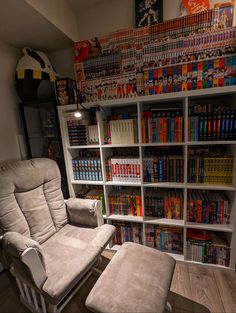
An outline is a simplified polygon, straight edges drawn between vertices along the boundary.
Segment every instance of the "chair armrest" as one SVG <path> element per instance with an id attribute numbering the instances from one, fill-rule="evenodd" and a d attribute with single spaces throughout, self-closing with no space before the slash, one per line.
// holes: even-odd
<path id="1" fill-rule="evenodd" d="M 3 235 L 2 242 L 3 247 L 6 252 L 10 255 L 16 272 L 26 277 L 28 276 L 28 271 L 30 274 L 33 281 L 38 288 L 41 288 L 43 284 L 47 278 L 45 262 L 43 252 L 41 246 L 35 241 L 25 236 L 15 232 L 8 232 Z"/>
<path id="2" fill-rule="evenodd" d="M 71 223 L 74 224 L 81 226 L 94 227 L 100 226 L 104 224 L 104 222 L 102 214 L 102 204 L 100 200 L 81 199 L 77 198 L 69 198 L 66 202 L 66 207 L 68 212 L 69 218 Z"/>

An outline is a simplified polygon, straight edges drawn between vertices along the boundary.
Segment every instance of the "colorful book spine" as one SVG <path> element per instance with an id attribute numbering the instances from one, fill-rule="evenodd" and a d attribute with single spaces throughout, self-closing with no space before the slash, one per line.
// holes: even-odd
<path id="1" fill-rule="evenodd" d="M 176 219 L 178 220 L 183 218 L 183 192 L 178 190 L 172 189 L 174 190 L 164 190 L 166 191 L 159 190 L 153 189 L 155 190 L 148 189 L 145 194 L 144 200 L 145 210 L 145 216 L 147 216 L 159 218 Z"/>
<path id="2" fill-rule="evenodd" d="M 113 191 L 109 193 L 108 199 L 109 203 L 109 211 L 111 215 L 115 214 L 116 215 L 126 215 L 137 216 L 141 217 L 143 213 L 142 212 L 142 208 L 141 191 L 136 189 L 132 190 L 122 190 L 122 192 L 119 190 L 113 190 Z"/>
<path id="3" fill-rule="evenodd" d="M 207 224 L 230 224 L 230 205 L 229 200 L 225 194 L 207 191 L 199 190 L 192 190 L 188 192 L 187 207 L 187 221 L 191 222 Z"/>
<path id="4" fill-rule="evenodd" d="M 121 245 L 125 242 L 129 241 L 141 244 L 143 243 L 143 232 L 142 225 L 138 223 L 120 222 L 114 222 L 113 220 L 113 224 L 116 228 L 116 231 L 114 240 L 114 244 Z"/>

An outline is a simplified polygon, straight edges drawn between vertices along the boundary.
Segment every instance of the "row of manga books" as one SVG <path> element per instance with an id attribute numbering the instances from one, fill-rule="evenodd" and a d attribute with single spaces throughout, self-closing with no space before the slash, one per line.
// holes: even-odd
<path id="1" fill-rule="evenodd" d="M 107 178 L 109 180 L 119 182 L 141 182 L 140 163 L 140 159 L 137 157 L 128 158 L 120 157 L 113 157 L 106 159 L 105 163 Z"/>
<path id="2" fill-rule="evenodd" d="M 129 241 L 141 244 L 143 243 L 143 229 L 142 224 L 137 223 L 121 222 L 114 222 L 113 220 L 113 224 L 116 228 L 115 236 L 114 240 L 114 244 L 121 245 L 125 242 Z"/>
<path id="3" fill-rule="evenodd" d="M 144 182 L 156 183 L 171 182 L 182 183 L 184 180 L 184 161 L 183 157 L 177 156 L 165 156 L 163 157 L 154 156 L 150 157 L 145 157 L 143 160 L 143 166 Z"/>
<path id="4" fill-rule="evenodd" d="M 145 212 L 145 216 L 155 217 L 159 218 L 178 219 L 182 219 L 183 205 L 183 192 L 178 190 L 173 189 L 171 190 L 164 190 L 148 189 L 145 194 L 144 200 Z"/>
<path id="5" fill-rule="evenodd" d="M 152 95 L 166 93 L 185 91 L 189 91 L 199 89 L 236 85 L 236 55 L 232 55 L 230 56 L 210 59 L 202 61 L 190 62 L 172 66 L 159 68 L 151 68 L 144 71 L 144 95 Z"/>
<path id="6" fill-rule="evenodd" d="M 175 227 L 169 227 L 150 225 L 146 225 L 146 231 L 145 229 L 146 237 L 146 244 L 147 246 L 155 248 L 159 250 L 177 253 L 182 253 L 183 251 L 183 229 Z"/>
<path id="7" fill-rule="evenodd" d="M 190 156 L 188 160 L 188 182 L 191 183 L 215 184 L 224 185 L 231 185 L 233 176 L 233 164 L 234 160 L 233 155 L 227 155 L 223 154 L 221 155 L 217 154 L 213 155 L 213 152 L 211 156 L 202 154 L 201 156 Z"/>
<path id="8" fill-rule="evenodd" d="M 230 224 L 230 205 L 229 200 L 224 193 L 219 193 L 210 191 L 200 190 L 192 190 L 188 192 L 187 207 L 187 221 L 192 222 L 210 224 Z"/>
<path id="9" fill-rule="evenodd" d="M 230 263 L 230 256 L 231 250 L 225 239 L 217 234 L 212 232 L 212 233 L 206 231 L 192 230 L 187 230 L 187 242 L 186 255 L 186 259 L 198 262 L 213 264 L 229 267 Z"/>
<path id="10" fill-rule="evenodd" d="M 197 141 L 220 140 L 236 140 L 236 110 L 221 108 L 219 109 L 210 110 L 208 109 L 203 112 L 202 111 L 195 113 L 190 112 L 191 116 L 188 119 L 188 141 Z"/>
<path id="11" fill-rule="evenodd" d="M 98 181 L 102 181 L 103 179 L 102 175 L 101 162 L 100 158 L 86 157 L 85 158 L 81 157 L 77 157 L 73 159 L 72 160 L 73 179 L 76 180 L 83 180 Z"/>
<path id="12" fill-rule="evenodd" d="M 166 110 L 163 109 L 157 110 L 143 111 L 143 117 L 141 123 L 142 142 L 145 143 L 171 142 L 183 142 L 183 112 L 179 109 L 173 108 Z"/>
<path id="13" fill-rule="evenodd" d="M 138 216 L 142 217 L 142 210 L 141 191 L 138 189 L 132 189 L 126 190 L 128 189 L 120 191 L 121 190 L 111 190 L 113 191 L 109 193 L 108 199 L 109 203 L 109 212 L 112 216 L 112 214 L 125 215 Z"/>

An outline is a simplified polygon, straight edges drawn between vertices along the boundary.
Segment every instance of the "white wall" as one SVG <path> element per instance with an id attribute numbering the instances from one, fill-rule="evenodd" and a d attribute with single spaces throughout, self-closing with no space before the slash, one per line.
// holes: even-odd
<path id="1" fill-rule="evenodd" d="M 77 18 L 75 13 L 66 0 L 24 0 L 41 14 L 59 29 L 67 35 L 68 37 L 74 41 L 78 40 L 78 35 Z"/>
<path id="2" fill-rule="evenodd" d="M 61 78 L 65 77 L 74 78 L 73 63 L 74 65 L 74 52 L 73 48 L 68 48 L 70 49 L 66 49 L 50 53 L 48 53 L 48 56 L 50 60 L 57 72 L 60 76 Z"/>
<path id="3" fill-rule="evenodd" d="M 89 39 L 95 36 L 106 35 L 111 32 L 116 31 L 120 29 L 130 28 L 135 26 L 135 0 L 106 0 L 96 4 L 93 6 L 83 10 L 78 15 L 78 26 L 79 38 L 80 40 Z"/>
<path id="4" fill-rule="evenodd" d="M 1 64 L 0 77 L 0 140 L 0 161 L 15 159 L 21 159 L 21 153 L 19 145 L 19 138 L 22 134 L 22 131 L 18 106 L 19 101 L 16 92 L 14 83 L 15 79 L 15 70 L 17 62 L 21 55 L 20 50 L 12 47 L 5 43 L 0 40 L 0 59 L 2 60 Z"/>

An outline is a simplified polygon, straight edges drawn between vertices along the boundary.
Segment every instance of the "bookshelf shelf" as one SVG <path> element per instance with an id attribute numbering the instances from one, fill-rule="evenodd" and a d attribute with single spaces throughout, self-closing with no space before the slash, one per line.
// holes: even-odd
<path id="1" fill-rule="evenodd" d="M 101 148 L 125 148 L 134 147 L 138 147 L 141 145 L 137 144 L 106 144 L 101 146 L 103 147 Z"/>
<path id="2" fill-rule="evenodd" d="M 89 188 L 99 188 L 103 190 L 106 210 L 104 217 L 107 223 L 121 223 L 141 226 L 143 233 L 143 244 L 148 245 L 146 230 L 150 227 L 168 229 L 174 228 L 183 231 L 183 254 L 166 252 L 171 255 L 177 260 L 189 262 L 187 252 L 187 233 L 189 229 L 201 232 L 202 231 L 216 233 L 220 236 L 227 235 L 231 249 L 230 265 L 229 268 L 233 268 L 236 261 L 236 171 L 234 167 L 232 184 L 227 185 L 199 183 L 188 183 L 195 180 L 188 180 L 189 170 L 189 150 L 209 148 L 213 150 L 217 146 L 233 155 L 236 161 L 236 140 L 190 141 L 188 135 L 188 126 L 189 108 L 199 103 L 211 103 L 213 106 L 215 101 L 219 103 L 219 98 L 234 104 L 235 102 L 236 90 L 236 86 L 229 86 L 225 87 L 211 88 L 206 89 L 139 97 L 96 102 L 84 104 L 88 108 L 95 105 L 99 105 L 110 111 L 114 109 L 125 112 L 128 106 L 131 111 L 136 110 L 137 118 L 138 136 L 139 140 L 138 143 L 128 144 L 103 144 L 104 139 L 103 119 L 104 121 L 104 109 L 96 113 L 98 128 L 99 140 L 99 144 L 78 146 L 70 146 L 69 141 L 67 127 L 65 120 L 65 113 L 70 109 L 75 109 L 75 105 L 63 106 L 59 106 L 58 109 L 64 153 L 66 163 L 67 177 L 69 185 L 70 195 L 73 198 L 84 184 Z M 143 112 L 146 110 L 161 110 L 173 106 L 179 108 L 183 111 L 183 127 L 182 142 L 165 142 L 143 143 L 142 138 L 142 124 Z M 230 211 L 230 225 L 218 224 L 208 224 L 192 223 L 187 221 L 187 208 L 188 194 L 192 192 L 198 193 L 199 191 L 223 194 L 229 197 Z M 184 164 L 184 173 L 182 183 L 174 182 L 157 182 L 153 183 L 145 181 L 144 166 L 144 158 L 152 157 L 156 157 L 155 151 L 161 151 L 166 149 L 169 151 L 181 151 Z M 182 193 L 183 195 L 181 209 L 181 220 L 165 218 L 158 218 L 145 216 L 145 196 L 151 194 L 156 195 L 156 188 L 159 192 Z M 109 181 L 106 162 L 110 158 L 117 158 L 113 153 L 121 152 L 131 159 L 130 155 L 124 153 L 131 150 L 135 150 L 136 155 L 140 161 L 140 182 L 128 182 Z M 80 152 L 86 153 L 86 148 L 93 152 L 96 148 L 101 160 L 102 181 L 80 180 L 73 180 L 73 173 L 72 160 L 77 157 Z M 120 215 L 110 214 L 109 209 L 109 194 L 114 191 L 122 194 L 123 190 L 139 191 L 141 195 L 142 216 Z M 112 249 L 119 248 L 119 245 L 114 245 Z M 210 267 L 211 265 L 203 263 Z M 161 180 L 156 178 L 155 181 Z M 171 181 L 179 181 L 175 179 Z"/>
<path id="3" fill-rule="evenodd" d="M 214 231 L 228 232 L 232 232 L 233 230 L 232 225 L 228 225 L 214 224 L 209 224 L 193 223 L 187 222 L 185 226 L 188 228 L 203 229 Z"/>
<path id="4" fill-rule="evenodd" d="M 161 188 L 176 188 L 181 189 L 185 187 L 185 184 L 183 183 L 171 183 L 165 182 L 167 183 L 143 183 L 142 186 L 144 187 Z"/>
<path id="5" fill-rule="evenodd" d="M 67 146 L 67 149 L 70 150 L 85 149 L 99 149 L 100 146 L 98 145 L 83 145 L 79 146 Z"/>
<path id="6" fill-rule="evenodd" d="M 143 218 L 141 217 L 136 216 L 124 215 L 118 215 L 112 214 L 114 215 L 110 215 L 106 218 L 108 219 L 111 220 L 124 221 L 131 222 L 135 222 L 142 223 L 143 222 Z"/>
<path id="7" fill-rule="evenodd" d="M 183 146 L 186 144 L 182 142 L 181 143 L 169 142 L 165 142 L 163 143 L 143 143 L 139 145 L 142 147 L 147 147 L 158 146 L 156 147 L 161 146 L 159 147 L 163 146 L 165 147 L 166 146 Z"/>
<path id="8" fill-rule="evenodd" d="M 102 187 L 103 183 L 102 181 L 83 180 L 72 180 L 71 183 L 75 185 L 101 185 Z"/>
<path id="9" fill-rule="evenodd" d="M 187 145 L 190 146 L 196 146 L 200 145 L 198 146 L 211 145 L 235 145 L 236 143 L 236 141 L 226 141 L 220 140 L 222 141 L 218 140 L 220 141 L 197 141 L 187 142 Z"/>
<path id="10" fill-rule="evenodd" d="M 231 191 L 236 191 L 236 187 L 231 185 L 229 186 L 221 185 L 217 185 L 209 184 L 211 185 L 205 184 L 197 184 L 187 183 L 186 186 L 188 189 L 199 189 L 210 190 L 214 190 Z"/>
<path id="11" fill-rule="evenodd" d="M 148 216 L 148 221 L 147 219 L 145 220 L 144 221 L 145 224 L 153 224 L 158 225 L 175 226 L 184 227 L 184 220 L 168 219 L 164 218 L 160 219 L 153 218 L 153 219 L 149 217 Z"/>
<path id="12" fill-rule="evenodd" d="M 136 182 L 118 182 L 112 181 L 108 181 L 104 183 L 106 184 L 104 185 L 111 186 L 128 186 L 141 187 L 141 181 L 140 183 Z"/>

